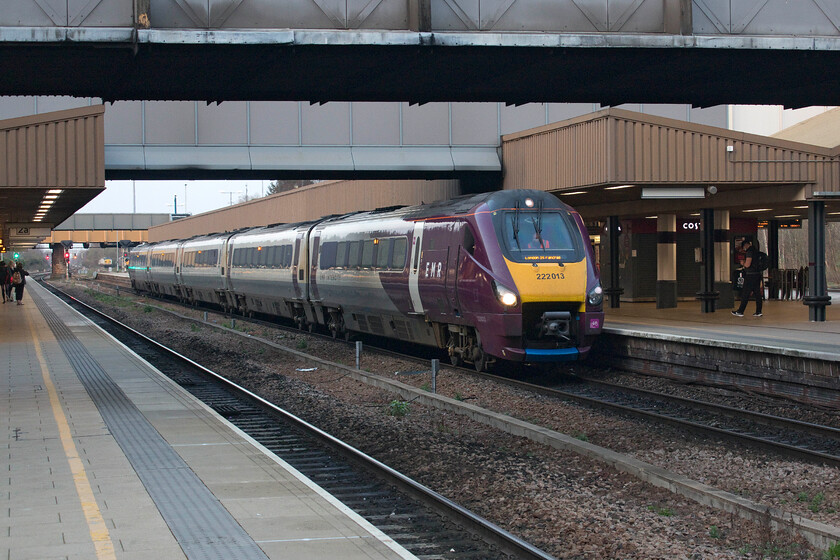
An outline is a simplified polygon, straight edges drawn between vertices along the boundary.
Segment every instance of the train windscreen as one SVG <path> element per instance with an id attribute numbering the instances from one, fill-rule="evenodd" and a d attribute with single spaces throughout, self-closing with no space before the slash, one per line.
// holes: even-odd
<path id="1" fill-rule="evenodd" d="M 503 224 L 503 240 L 509 256 L 515 261 L 550 260 L 560 260 L 568 262 L 578 262 L 584 257 L 578 229 L 567 215 L 554 211 L 529 211 L 515 210 L 505 212 Z"/>

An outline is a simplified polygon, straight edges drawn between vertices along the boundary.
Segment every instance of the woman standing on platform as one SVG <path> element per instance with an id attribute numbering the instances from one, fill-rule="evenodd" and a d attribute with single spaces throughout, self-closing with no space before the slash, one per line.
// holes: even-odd
<path id="1" fill-rule="evenodd" d="M 18 262 L 12 274 L 12 280 L 15 290 L 15 298 L 18 305 L 23 305 L 22 298 L 26 281 L 25 278 L 29 273 L 23 269 L 22 263 Z"/>

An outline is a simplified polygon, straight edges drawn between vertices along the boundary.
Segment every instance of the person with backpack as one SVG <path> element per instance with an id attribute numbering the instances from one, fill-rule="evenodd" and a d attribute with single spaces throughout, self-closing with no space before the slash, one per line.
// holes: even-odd
<path id="1" fill-rule="evenodd" d="M 11 272 L 7 266 L 5 261 L 0 260 L 0 292 L 2 292 L 2 299 L 4 304 L 10 299 L 10 295 L 7 287 L 11 282 Z"/>
<path id="2" fill-rule="evenodd" d="M 26 282 L 25 277 L 30 275 L 28 272 L 24 270 L 21 262 L 17 262 L 16 266 L 12 273 L 12 283 L 15 289 L 15 298 L 18 305 L 23 305 L 22 299 L 24 288 Z"/>
<path id="3" fill-rule="evenodd" d="M 767 269 L 769 259 L 766 254 L 758 250 L 758 247 L 753 245 L 752 241 L 748 238 L 742 242 L 741 248 L 745 255 L 745 260 L 743 266 L 745 277 L 744 284 L 741 295 L 741 299 L 739 308 L 731 312 L 733 316 L 742 317 L 752 294 L 754 295 L 756 303 L 756 310 L 753 317 L 762 317 L 763 297 L 763 289 L 762 285 L 763 275 L 763 271 Z"/>

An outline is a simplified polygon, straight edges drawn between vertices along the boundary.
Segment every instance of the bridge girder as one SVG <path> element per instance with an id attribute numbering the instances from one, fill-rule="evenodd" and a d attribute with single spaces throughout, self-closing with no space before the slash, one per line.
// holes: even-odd
<path id="1" fill-rule="evenodd" d="M 336 101 L 403 101 L 414 103 L 441 101 L 497 101 L 515 104 L 534 102 L 598 102 L 606 106 L 627 103 L 687 103 L 702 107 L 723 104 L 779 104 L 789 107 L 837 104 L 840 76 L 832 70 L 840 64 L 840 37 L 778 37 L 525 33 L 440 33 L 344 31 L 237 31 L 46 28 L 0 28 L 0 95 L 64 95 L 119 100 L 201 100 L 209 103 L 234 100 Z"/>

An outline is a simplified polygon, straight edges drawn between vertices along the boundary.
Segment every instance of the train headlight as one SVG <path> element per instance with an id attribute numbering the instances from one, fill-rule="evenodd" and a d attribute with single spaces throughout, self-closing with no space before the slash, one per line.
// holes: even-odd
<path id="1" fill-rule="evenodd" d="M 509 289 L 494 282 L 493 284 L 496 295 L 499 301 L 504 305 L 510 307 L 517 305 L 518 299 L 516 293 Z"/>
<path id="2" fill-rule="evenodd" d="M 590 305 L 595 306 L 599 306 L 603 301 L 603 291 L 602 286 L 598 285 L 588 293 L 588 301 Z"/>

